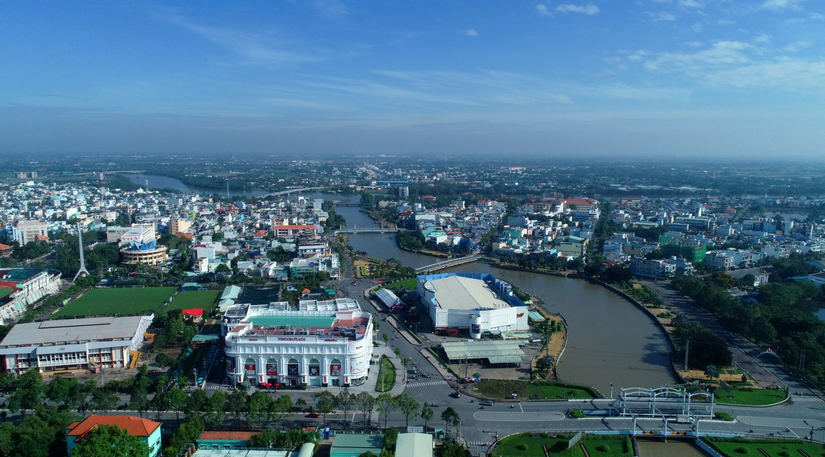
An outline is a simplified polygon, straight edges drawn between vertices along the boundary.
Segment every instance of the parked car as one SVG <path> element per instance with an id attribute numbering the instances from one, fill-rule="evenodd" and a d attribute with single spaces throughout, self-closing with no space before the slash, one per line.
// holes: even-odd
<path id="1" fill-rule="evenodd" d="M 307 414 L 306 417 L 311 418 L 320 418 L 321 415 L 319 413 L 313 412 L 311 412 Z"/>
<path id="2" fill-rule="evenodd" d="M 480 405 L 485 406 L 493 406 L 494 404 L 494 402 L 489 400 L 486 400 L 479 402 Z"/>

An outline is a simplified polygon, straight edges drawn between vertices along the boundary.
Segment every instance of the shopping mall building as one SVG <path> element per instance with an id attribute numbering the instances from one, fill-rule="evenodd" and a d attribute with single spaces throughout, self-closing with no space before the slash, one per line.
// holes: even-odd
<path id="1" fill-rule="evenodd" d="M 373 330 L 372 315 L 361 310 L 357 300 L 346 298 L 325 301 L 305 300 L 300 302 L 298 310 L 291 309 L 287 302 L 279 302 L 262 305 L 241 304 L 230 307 L 222 316 L 222 329 L 225 341 L 226 373 L 232 384 L 248 382 L 255 385 L 291 386 L 342 386 L 361 385 L 366 381 L 373 352 Z"/>

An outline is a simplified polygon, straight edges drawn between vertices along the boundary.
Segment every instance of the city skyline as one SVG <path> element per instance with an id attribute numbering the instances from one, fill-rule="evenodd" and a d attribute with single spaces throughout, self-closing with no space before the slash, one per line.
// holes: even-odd
<path id="1" fill-rule="evenodd" d="M 81 7 L 58 3 L 3 5 L 0 9 L 0 41 L 7 50 L 0 86 L 0 153 L 80 153 L 379 154 L 398 155 L 473 154 L 543 156 L 608 156 L 772 158 L 783 157 L 816 158 L 824 137 L 821 104 L 825 87 L 825 63 L 821 39 L 825 13 L 816 2 L 796 0 L 745 2 L 706 0 L 641 0 L 630 3 L 592 0 L 583 2 L 522 2 L 498 4 L 313 1 L 227 5 L 92 2 Z"/>

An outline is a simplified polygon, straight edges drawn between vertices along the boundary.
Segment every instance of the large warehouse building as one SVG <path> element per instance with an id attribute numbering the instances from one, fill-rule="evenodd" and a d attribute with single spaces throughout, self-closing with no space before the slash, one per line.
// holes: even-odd
<path id="1" fill-rule="evenodd" d="M 133 358 L 138 356 L 139 349 L 143 342 L 145 330 L 152 324 L 154 315 L 129 317 L 100 317 L 80 319 L 68 319 L 16 324 L 0 344 L 0 357 L 3 361 L 2 370 L 19 373 L 36 366 L 41 372 L 102 367 L 129 367 Z"/>
<path id="2" fill-rule="evenodd" d="M 528 329 L 528 307 L 514 295 L 512 285 L 487 274 L 448 273 L 419 276 L 417 288 L 419 296 L 434 324 L 435 330 L 468 329 L 472 338 L 479 339 L 484 332 L 501 332 Z"/>
<path id="3" fill-rule="evenodd" d="M 363 384 L 367 377 L 373 350 L 373 324 L 371 314 L 362 311 L 356 300 L 346 298 L 326 301 L 305 300 L 300 302 L 298 310 L 291 309 L 287 302 L 278 302 L 262 305 L 239 304 L 229 308 L 221 319 L 225 337 L 226 373 L 233 384 L 244 383 L 295 386 L 346 386 Z"/>

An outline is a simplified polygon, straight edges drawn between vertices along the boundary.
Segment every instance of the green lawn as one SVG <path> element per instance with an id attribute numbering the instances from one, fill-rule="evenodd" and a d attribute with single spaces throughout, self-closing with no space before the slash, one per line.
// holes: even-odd
<path id="1" fill-rule="evenodd" d="M 800 457 L 803 455 L 797 451 L 800 449 L 812 457 L 820 457 L 825 456 L 825 447 L 820 444 L 804 442 L 800 440 L 761 440 L 727 439 L 716 438 L 707 440 L 714 448 L 722 454 L 729 457 L 742 457 L 747 456 L 762 457 L 762 453 L 758 450 L 761 448 L 771 457 Z"/>
<path id="2" fill-rule="evenodd" d="M 579 444 L 583 443 L 591 457 L 601 456 L 628 457 L 633 455 L 632 447 L 629 436 L 588 436 L 584 438 L 571 448 L 567 449 L 568 442 L 572 435 L 559 435 L 555 437 L 545 433 L 539 434 L 523 433 L 503 439 L 492 451 L 492 457 L 545 457 L 543 446 L 546 446 L 550 455 L 565 457 L 584 457 L 584 453 Z"/>
<path id="3" fill-rule="evenodd" d="M 396 375 L 396 368 L 390 359 L 385 356 L 381 356 L 380 361 L 380 365 L 378 375 L 378 379 L 375 390 L 378 392 L 386 392 L 392 389 L 395 383 Z"/>
<path id="4" fill-rule="evenodd" d="M 715 394 L 717 403 L 744 405 L 752 405 L 756 406 L 773 404 L 783 400 L 788 396 L 784 390 L 766 389 L 757 389 L 753 390 L 745 389 L 732 389 L 730 395 L 721 388 L 716 388 L 713 393 Z"/>
<path id="5" fill-rule="evenodd" d="M 0 288 L 0 298 L 4 297 L 14 291 L 14 289 L 8 288 Z"/>
<path id="6" fill-rule="evenodd" d="M 163 304 L 177 289 L 173 287 L 148 287 L 141 288 L 92 289 L 78 299 L 68 304 L 52 317 L 58 318 L 63 317 L 113 315 L 130 315 L 146 313 L 152 313 L 159 309 Z"/>
<path id="7" fill-rule="evenodd" d="M 204 316 L 210 316 L 217 299 L 221 292 L 218 290 L 207 290 L 203 291 L 184 291 L 177 294 L 170 305 L 161 310 L 167 312 L 173 310 L 178 310 L 196 308 L 204 308 Z"/>
<path id="8" fill-rule="evenodd" d="M 384 284 L 383 287 L 392 290 L 396 289 L 400 287 L 409 290 L 417 288 L 417 278 L 411 278 L 405 280 Z"/>
<path id="9" fill-rule="evenodd" d="M 517 393 L 517 399 L 535 399 L 558 400 L 574 398 L 585 399 L 598 398 L 597 393 L 583 386 L 576 386 L 553 382 L 542 382 L 530 383 L 526 381 L 484 379 L 479 382 L 475 383 L 475 388 L 486 397 L 498 399 L 510 399 L 513 392 Z"/>

